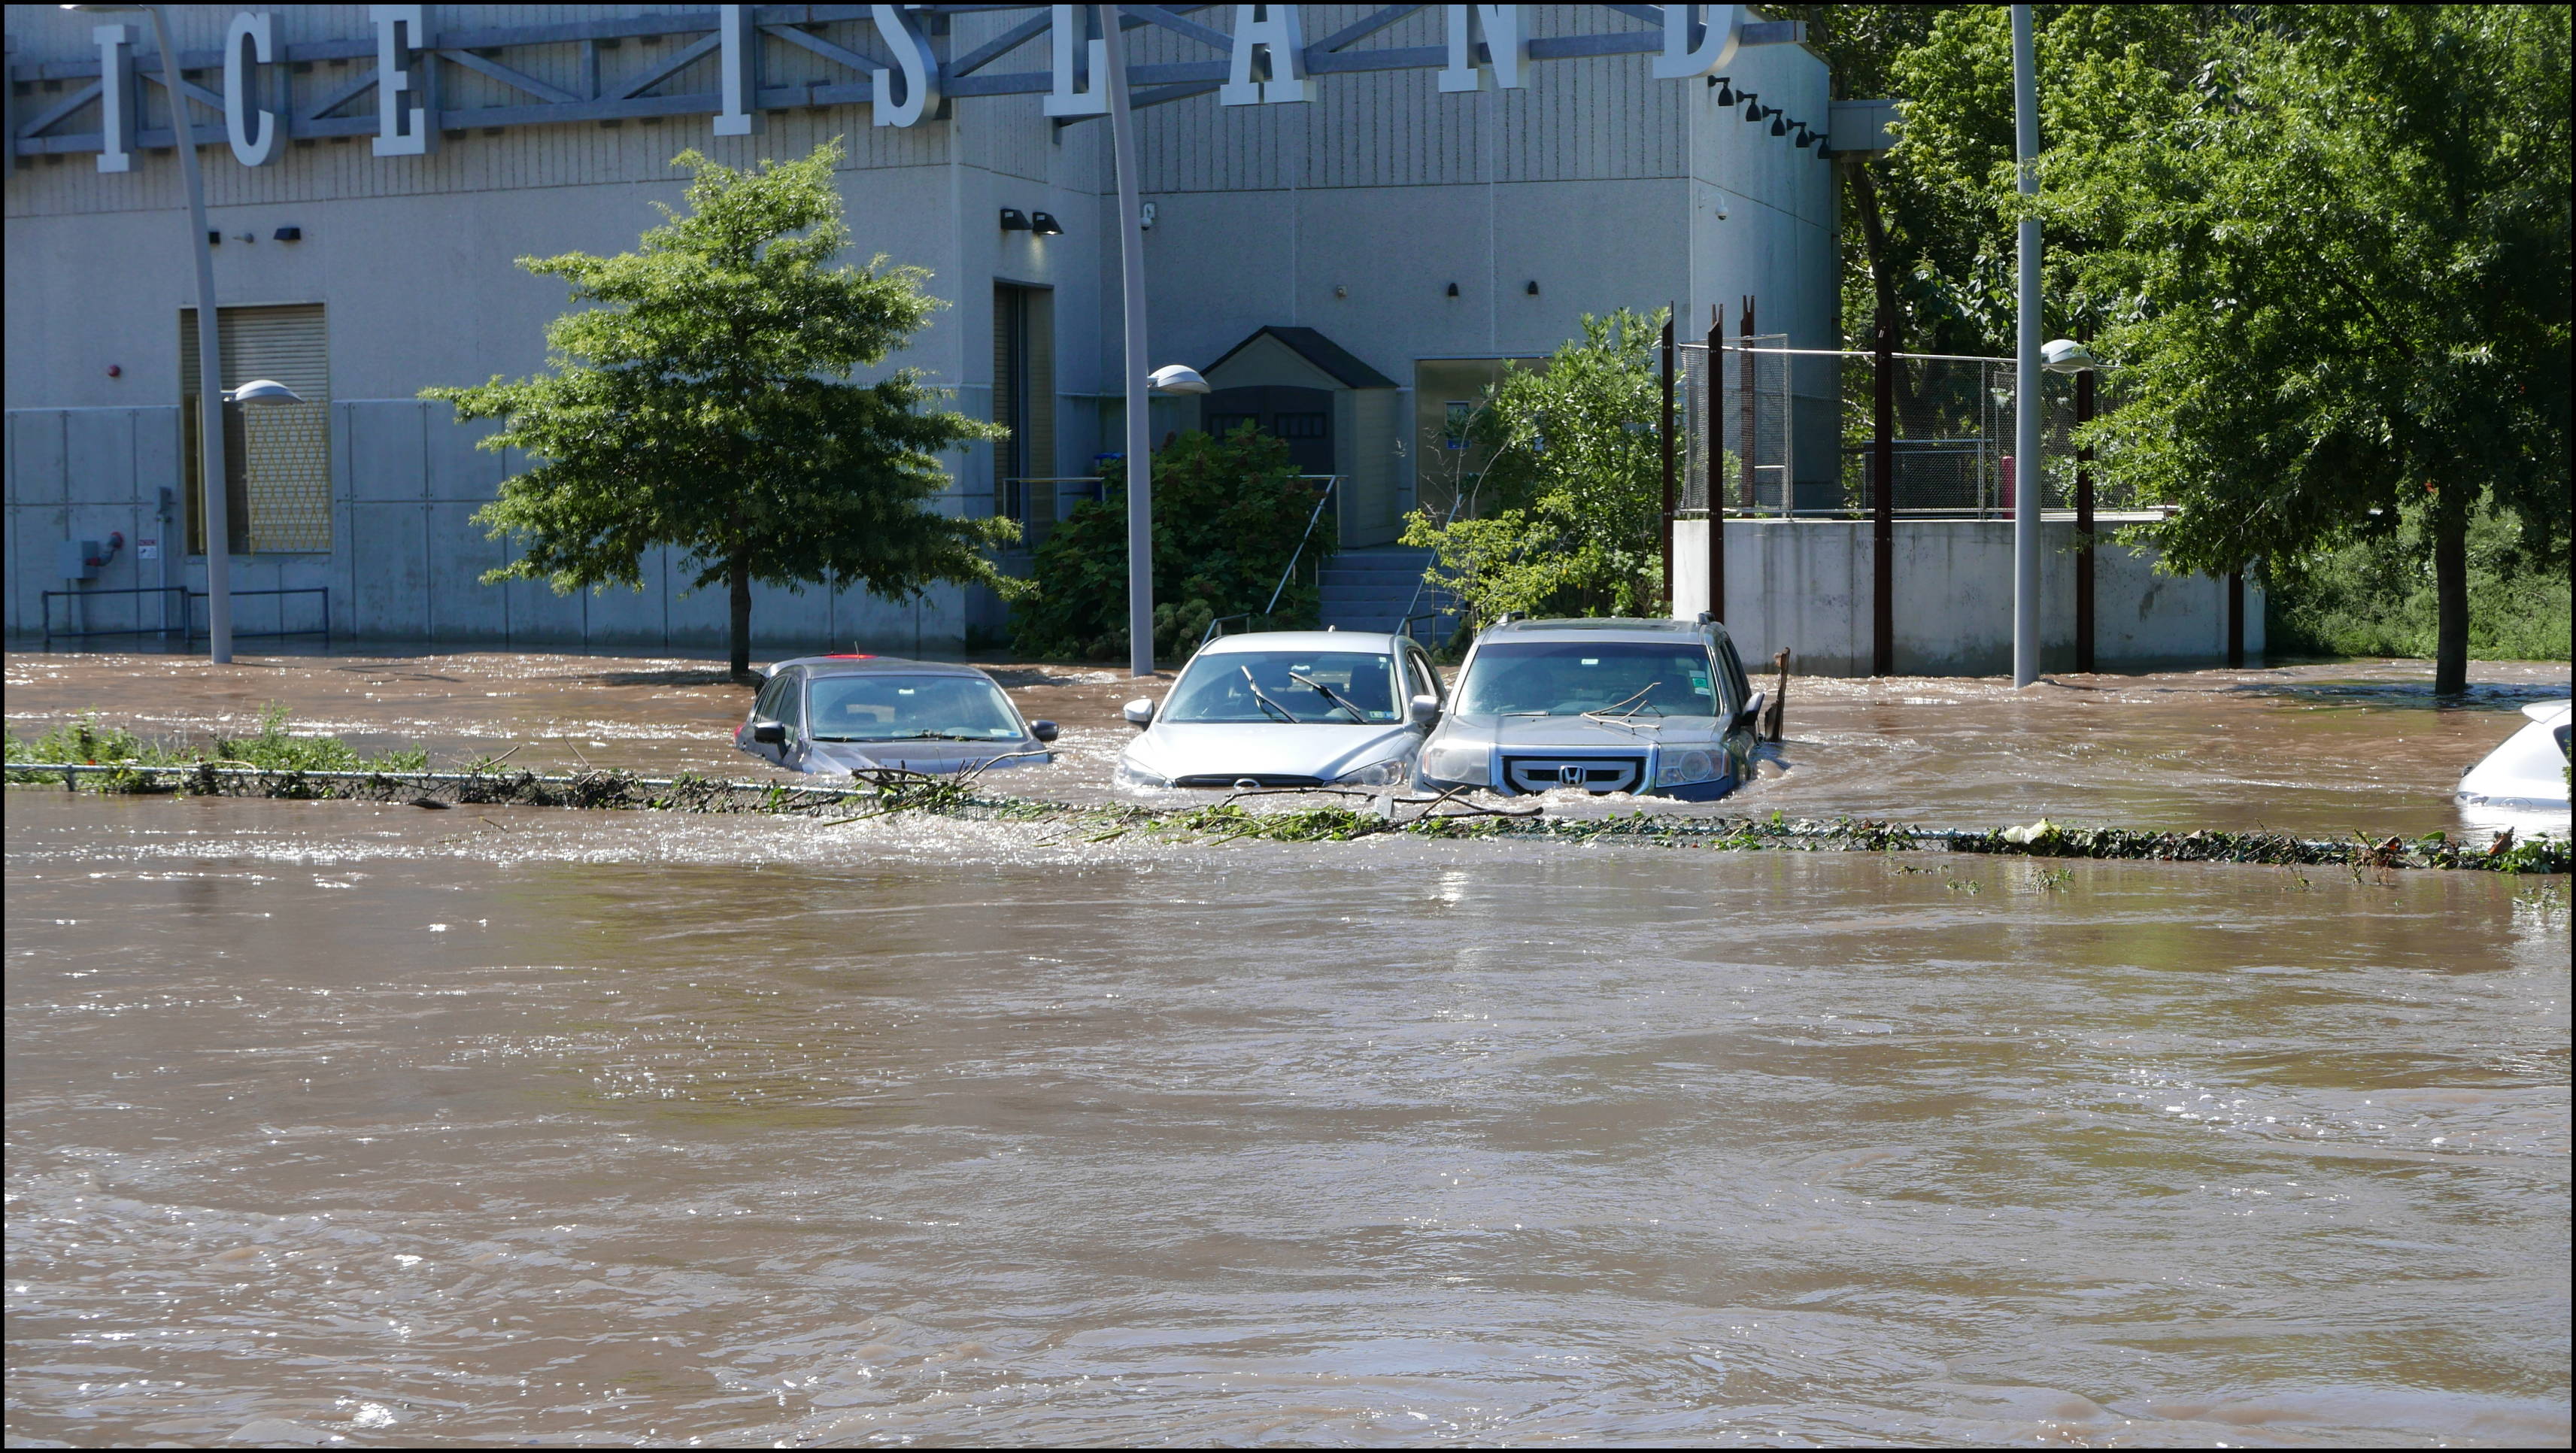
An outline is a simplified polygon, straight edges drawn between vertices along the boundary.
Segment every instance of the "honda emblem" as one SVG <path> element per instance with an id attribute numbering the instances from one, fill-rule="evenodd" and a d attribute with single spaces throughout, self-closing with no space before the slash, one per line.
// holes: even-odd
<path id="1" fill-rule="evenodd" d="M 1585 769 L 1579 765 L 1561 765 L 1557 775 L 1562 785 L 1581 785 L 1585 779 Z"/>

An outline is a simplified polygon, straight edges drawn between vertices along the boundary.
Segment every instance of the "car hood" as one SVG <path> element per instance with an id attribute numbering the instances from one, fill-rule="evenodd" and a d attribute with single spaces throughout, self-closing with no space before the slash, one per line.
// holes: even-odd
<path id="1" fill-rule="evenodd" d="M 814 774 L 844 774 L 867 771 L 900 770 L 922 773 L 952 773 L 987 764 L 1002 766 L 1033 765 L 1049 760 L 1043 747 L 1034 741 L 959 742 L 925 741 L 877 743 L 810 742 L 793 769 Z"/>
<path id="2" fill-rule="evenodd" d="M 1705 748 L 1721 736 L 1717 719 L 1702 717 L 1647 718 L 1633 729 L 1576 715 L 1541 717 L 1455 716 L 1445 720 L 1436 736 L 1440 742 L 1501 746 L 1506 749 L 1565 750 L 1569 749 L 1638 750 L 1656 742 Z"/>
<path id="3" fill-rule="evenodd" d="M 1139 769 L 1167 778 L 1207 775 L 1234 776 L 1310 776 L 1327 782 L 1343 773 L 1399 755 L 1409 755 L 1419 744 L 1419 735 L 1401 724 L 1156 723 L 1127 746 L 1124 756 Z"/>

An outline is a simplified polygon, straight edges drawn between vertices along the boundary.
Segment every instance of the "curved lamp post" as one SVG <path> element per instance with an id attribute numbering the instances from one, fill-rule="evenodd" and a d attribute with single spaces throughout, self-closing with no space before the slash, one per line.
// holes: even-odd
<path id="1" fill-rule="evenodd" d="M 104 13 L 143 12 L 150 20 L 171 110 L 174 142 L 186 194 L 197 280 L 201 470 L 201 518 L 205 526 L 210 660 L 218 664 L 232 661 L 228 502 L 226 484 L 218 319 L 202 179 L 188 103 L 181 86 L 178 59 L 164 4 L 66 4 L 65 10 Z M 284 399 L 244 397 L 243 402 L 295 402 L 291 393 Z"/>

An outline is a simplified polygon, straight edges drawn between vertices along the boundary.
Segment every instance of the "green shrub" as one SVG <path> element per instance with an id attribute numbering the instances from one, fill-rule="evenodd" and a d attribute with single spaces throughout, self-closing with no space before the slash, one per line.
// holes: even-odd
<path id="1" fill-rule="evenodd" d="M 1308 629 L 1317 623 L 1320 600 L 1314 568 L 1337 542 L 1330 511 L 1315 519 L 1320 486 L 1300 479 L 1283 442 L 1244 425 L 1222 440 L 1194 431 L 1181 434 L 1153 459 L 1155 652 L 1166 660 L 1187 654 L 1215 618 L 1263 611 L 1294 557 L 1300 567 L 1261 628 Z M 1013 649 L 1031 657 L 1118 659 L 1128 652 L 1127 504 L 1122 467 L 1112 466 L 1099 501 L 1081 503 L 1056 525 L 1035 552 L 1035 594 L 1013 610 Z"/>
<path id="2" fill-rule="evenodd" d="M 2437 602 L 2429 548 L 2416 518 L 2408 517 L 2380 535 L 2273 570 L 2267 595 L 2267 654 L 2274 656 L 2383 656 L 2431 658 L 2435 653 Z M 2570 660 L 2571 600 L 2565 541 L 2528 541 L 2513 516 L 2482 512 L 2471 524 L 2469 535 L 2470 656 L 2490 660 Z"/>
<path id="3" fill-rule="evenodd" d="M 1436 521 L 1425 511 L 1410 517 L 1402 541 L 1437 552 L 1429 578 L 1456 594 L 1472 628 L 1512 611 L 1553 615 L 1653 615 L 1662 609 L 1660 391 L 1655 357 L 1666 312 L 1643 314 L 1623 309 L 1608 317 L 1584 316 L 1582 337 L 1565 342 L 1542 369 L 1515 369 L 1490 389 L 1472 427 L 1492 458 L 1479 480 L 1478 517 Z"/>
<path id="4" fill-rule="evenodd" d="M 210 748 L 144 741 L 123 728 L 99 725 L 95 712 L 32 737 L 7 736 L 6 753 L 10 781 L 45 780 L 47 773 L 17 770 L 24 764 L 76 763 L 98 765 L 170 766 L 209 762 L 279 771 L 420 771 L 426 767 L 426 751 L 395 751 L 367 759 L 336 736 L 293 736 L 286 730 L 287 708 L 273 702 L 263 709 L 258 734 L 241 739 L 215 738 Z"/>

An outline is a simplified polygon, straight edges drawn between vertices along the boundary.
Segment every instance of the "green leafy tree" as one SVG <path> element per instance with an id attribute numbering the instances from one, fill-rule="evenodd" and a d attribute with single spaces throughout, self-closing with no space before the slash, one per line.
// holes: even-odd
<path id="1" fill-rule="evenodd" d="M 1221 440 L 1196 431 L 1182 433 L 1153 459 L 1155 654 L 1167 659 L 1185 656 L 1216 618 L 1271 610 L 1263 629 L 1313 627 L 1321 604 L 1310 572 L 1300 568 L 1272 609 L 1270 600 L 1293 561 L 1319 561 L 1334 548 L 1335 524 L 1329 510 L 1317 517 L 1318 487 L 1300 478 L 1283 442 L 1245 424 Z M 1081 503 L 1050 531 L 1034 554 L 1035 590 L 1013 614 L 1014 648 L 1031 656 L 1122 659 L 1128 651 L 1127 509 L 1123 467 L 1105 481 L 1102 499 Z"/>
<path id="2" fill-rule="evenodd" d="M 2054 143 L 2042 203 L 2052 223 L 2088 242 L 2075 264 L 2074 305 L 2108 320 L 2099 348 L 2124 368 L 2129 404 L 2092 426 L 2106 475 L 2176 507 L 2168 518 L 2129 533 L 2158 547 L 2168 568 L 2219 571 L 2267 560 L 2291 574 L 2312 554 L 2416 519 L 2436 584 L 2436 691 L 2463 690 L 2470 637 L 2468 531 L 2482 508 L 2516 517 L 2520 539 L 2563 553 L 2569 512 L 2569 12 L 2564 6 L 2305 7 L 2296 30 L 2236 24 L 2215 34 L 2206 64 L 2176 85 L 2098 68 L 2095 96 L 2115 90 L 2132 111 L 2116 130 Z"/>
<path id="3" fill-rule="evenodd" d="M 984 552 L 1017 538 L 1009 520 L 947 518 L 929 507 L 947 484 L 941 453 L 1002 431 L 934 405 L 942 396 L 906 369 L 864 385 L 849 378 L 907 345 L 940 303 L 923 290 L 927 272 L 874 259 L 866 268 L 834 264 L 850 240 L 833 174 L 842 149 L 836 140 L 802 160 L 731 170 L 689 150 L 673 162 L 693 172 L 685 203 L 629 253 L 519 259 L 528 272 L 568 279 L 580 308 L 548 326 L 550 373 L 519 381 L 422 391 L 453 404 L 461 418 L 498 417 L 506 422 L 481 447 L 519 450 L 535 461 L 474 518 L 521 545 L 522 555 L 484 579 L 546 579 L 560 592 L 619 584 L 641 589 L 644 552 L 674 546 L 696 570 L 691 587 L 729 589 L 732 670 L 749 673 L 751 584 L 861 586 L 889 600 L 911 597 L 933 582 L 979 582 L 1011 590 Z"/>
<path id="4" fill-rule="evenodd" d="M 1474 422 L 1478 444 L 1492 452 L 1480 485 L 1487 516 L 1441 522 L 1422 512 L 1409 519 L 1403 541 L 1437 552 L 1427 577 L 1456 593 L 1474 624 L 1488 622 L 1508 611 L 1584 615 L 1643 615 L 1661 608 L 1662 450 L 1655 426 L 1661 406 L 1657 352 L 1666 313 L 1641 314 L 1623 309 L 1607 318 L 1584 316 L 1582 337 L 1568 341 L 1540 368 L 1514 370 L 1490 388 Z"/>

